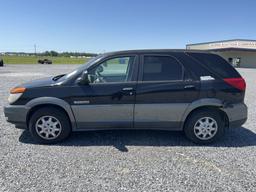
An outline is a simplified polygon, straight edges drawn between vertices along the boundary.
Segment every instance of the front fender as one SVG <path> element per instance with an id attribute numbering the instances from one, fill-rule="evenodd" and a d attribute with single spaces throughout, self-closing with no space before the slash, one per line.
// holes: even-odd
<path id="1" fill-rule="evenodd" d="M 76 123 L 74 115 L 70 106 L 67 102 L 61 99 L 54 97 L 41 97 L 33 99 L 26 104 L 26 107 L 30 109 L 30 110 L 34 107 L 38 106 L 39 105 L 43 105 L 47 104 L 52 105 L 56 105 L 64 109 L 67 113 L 70 119 L 73 131 L 75 128 L 76 130 Z"/>

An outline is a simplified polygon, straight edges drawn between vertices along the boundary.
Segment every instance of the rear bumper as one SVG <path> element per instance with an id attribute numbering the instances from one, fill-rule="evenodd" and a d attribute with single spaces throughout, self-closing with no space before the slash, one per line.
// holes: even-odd
<path id="1" fill-rule="evenodd" d="M 4 113 L 7 121 L 15 125 L 15 127 L 25 129 L 27 128 L 26 120 L 27 114 L 29 110 L 30 109 L 22 105 L 23 106 L 14 105 L 9 105 L 4 107 Z"/>
<path id="2" fill-rule="evenodd" d="M 231 128 L 240 127 L 246 122 L 247 118 L 247 106 L 243 103 L 239 103 L 241 104 L 233 104 L 227 107 L 221 109 L 227 114 L 229 121 L 229 127 Z"/>
<path id="3" fill-rule="evenodd" d="M 242 126 L 247 120 L 247 118 L 245 119 L 243 119 L 235 121 L 230 122 L 229 125 L 230 128 L 238 128 Z"/>

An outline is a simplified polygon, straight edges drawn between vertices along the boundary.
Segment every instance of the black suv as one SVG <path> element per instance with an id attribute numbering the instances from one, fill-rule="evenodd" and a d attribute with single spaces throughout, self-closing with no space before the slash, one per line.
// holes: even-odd
<path id="1" fill-rule="evenodd" d="M 3 59 L 0 58 L 0 67 L 3 67 L 4 66 L 4 62 Z"/>
<path id="2" fill-rule="evenodd" d="M 48 78 L 34 81 L 20 85 L 10 91 L 9 105 L 3 108 L 8 121 L 20 128 L 28 128 L 35 141 L 42 143 L 53 143 L 65 139 L 73 131 L 79 131 L 113 129 L 155 129 L 184 131 L 186 136 L 195 143 L 208 143 L 214 141 L 222 136 L 226 127 L 240 127 L 247 120 L 247 108 L 244 102 L 246 84 L 243 78 L 231 65 L 218 55 L 207 53 L 182 50 L 137 50 L 133 51 L 123 51 L 103 54 L 94 58 L 84 65 L 69 73 Z"/>

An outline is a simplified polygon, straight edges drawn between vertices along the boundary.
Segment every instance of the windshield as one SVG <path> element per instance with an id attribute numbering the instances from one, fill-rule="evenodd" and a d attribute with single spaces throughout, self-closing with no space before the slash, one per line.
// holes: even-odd
<path id="1" fill-rule="evenodd" d="M 74 70 L 68 73 L 63 75 L 59 75 L 53 78 L 53 80 L 56 79 L 54 80 L 59 82 L 67 79 L 80 73 L 86 69 L 94 63 L 100 60 L 103 56 L 104 55 L 99 55 L 97 56 L 92 58 L 84 64 L 80 66 Z"/>

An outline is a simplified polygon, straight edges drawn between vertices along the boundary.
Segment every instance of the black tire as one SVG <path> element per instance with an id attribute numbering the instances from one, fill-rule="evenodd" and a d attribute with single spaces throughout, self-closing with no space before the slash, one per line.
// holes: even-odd
<path id="1" fill-rule="evenodd" d="M 221 138 L 224 134 L 225 127 L 225 123 L 220 113 L 216 110 L 210 110 L 206 109 L 204 110 L 196 111 L 191 114 L 187 120 L 184 127 L 184 131 L 187 138 L 193 142 L 197 144 L 207 144 L 212 143 L 216 141 Z M 206 118 L 209 117 L 214 120 L 217 124 L 217 131 L 211 131 L 212 135 L 212 137 L 208 134 L 206 135 L 210 138 L 208 139 L 200 139 L 199 137 L 203 137 L 203 133 L 201 134 L 196 130 L 194 128 L 196 124 L 198 125 L 200 119 L 204 120 L 204 118 Z M 196 133 L 194 132 L 198 132 L 196 136 Z M 197 135 L 199 134 L 201 135 L 198 136 Z M 212 120 L 211 123 L 213 122 Z"/>
<path id="2" fill-rule="evenodd" d="M 70 123 L 69 118 L 63 111 L 57 108 L 51 107 L 43 107 L 34 112 L 31 117 L 29 123 L 29 130 L 33 138 L 37 143 L 46 144 L 51 144 L 59 142 L 65 139 L 70 135 L 71 131 L 71 127 Z M 39 120 L 41 118 L 46 116 L 50 116 L 53 117 L 59 121 L 61 125 L 61 131 L 57 132 L 58 133 L 56 138 L 46 139 L 42 138 L 38 133 L 37 129 L 36 128 L 36 124 Z"/>

